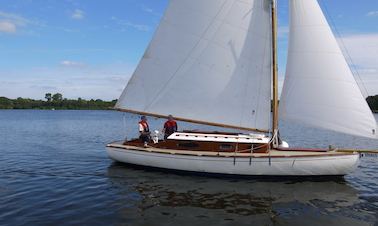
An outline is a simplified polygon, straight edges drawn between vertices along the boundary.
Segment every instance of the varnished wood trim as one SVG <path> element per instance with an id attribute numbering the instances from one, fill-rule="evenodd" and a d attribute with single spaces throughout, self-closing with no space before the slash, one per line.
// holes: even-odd
<path id="1" fill-rule="evenodd" d="M 370 154 L 378 154 L 378 150 L 368 150 L 352 149 L 337 149 L 334 151 L 344 153 L 355 153 Z"/>

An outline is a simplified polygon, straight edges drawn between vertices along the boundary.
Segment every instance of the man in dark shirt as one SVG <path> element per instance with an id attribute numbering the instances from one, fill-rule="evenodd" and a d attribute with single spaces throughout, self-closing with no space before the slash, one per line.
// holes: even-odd
<path id="1" fill-rule="evenodd" d="M 175 120 L 174 120 L 172 115 L 169 115 L 168 118 L 169 119 L 165 122 L 163 132 L 164 130 L 164 138 L 165 140 L 172 134 L 178 130 L 177 124 Z"/>

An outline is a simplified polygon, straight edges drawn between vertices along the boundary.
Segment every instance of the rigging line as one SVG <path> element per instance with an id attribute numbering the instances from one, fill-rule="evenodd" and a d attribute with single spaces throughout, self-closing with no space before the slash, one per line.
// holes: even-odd
<path id="1" fill-rule="evenodd" d="M 194 46 L 189 52 L 186 58 L 185 59 L 179 66 L 175 71 L 173 74 L 163 86 L 157 93 L 153 99 L 151 101 L 145 108 L 145 110 L 151 107 L 151 106 L 161 95 L 161 94 L 181 69 L 186 63 L 190 57 L 191 55 L 201 42 L 203 38 L 208 32 L 210 28 L 211 28 L 215 21 L 224 9 L 226 4 L 227 2 L 228 4 L 228 0 L 224 0 L 224 1 L 220 9 L 209 24 L 206 28 L 205 30 Z M 235 4 L 235 2 L 232 3 Z"/>
<path id="2" fill-rule="evenodd" d="M 346 46 L 340 31 L 337 29 L 336 24 L 331 15 L 325 3 L 324 4 L 324 0 L 320 0 L 325 10 L 326 17 L 328 17 L 331 23 L 331 25 L 339 38 L 341 45 L 344 50 L 342 53 L 344 56 L 343 52 L 345 53 L 351 65 L 348 64 L 353 76 L 358 78 L 359 82 L 356 81 L 358 86 L 359 86 L 361 94 L 365 97 L 361 90 L 361 88 L 359 84 L 361 84 L 362 87 L 364 92 L 365 92 L 368 98 L 369 94 L 369 93 L 367 88 L 364 83 L 358 70 Z"/>

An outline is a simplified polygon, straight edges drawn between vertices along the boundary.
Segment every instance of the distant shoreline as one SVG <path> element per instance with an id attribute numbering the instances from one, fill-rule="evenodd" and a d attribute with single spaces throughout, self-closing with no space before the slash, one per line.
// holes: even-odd
<path id="1" fill-rule="evenodd" d="M 76 99 L 71 99 L 63 98 L 62 94 L 57 93 L 53 95 L 49 93 L 45 94 L 45 100 L 36 100 L 28 98 L 22 98 L 12 99 L 4 97 L 0 97 L 0 109 L 11 109 L 18 110 L 16 109 L 41 110 L 113 110 L 117 100 L 108 101 L 104 101 L 100 99 L 95 99 L 87 100 L 80 98 Z M 378 114 L 378 95 L 374 96 L 369 96 L 366 100 L 373 113 Z"/>
<path id="2" fill-rule="evenodd" d="M 21 109 L 30 110 L 112 110 L 118 100 L 104 101 L 100 99 L 95 99 L 87 100 L 80 98 L 76 99 L 76 100 L 64 98 L 60 93 L 52 95 L 53 94 L 46 94 L 45 100 L 36 100 L 27 98 L 23 98 L 11 99 L 4 97 L 0 97 L 0 109 L 23 110 Z"/>
<path id="3" fill-rule="evenodd" d="M 7 108 L 0 108 L 1 111 L 8 111 L 18 110 L 22 111 L 22 110 L 39 111 L 117 111 L 113 108 L 103 109 L 47 109 L 31 108 L 27 108 L 19 109 L 21 108 L 16 109 L 16 108 L 11 109 Z"/>

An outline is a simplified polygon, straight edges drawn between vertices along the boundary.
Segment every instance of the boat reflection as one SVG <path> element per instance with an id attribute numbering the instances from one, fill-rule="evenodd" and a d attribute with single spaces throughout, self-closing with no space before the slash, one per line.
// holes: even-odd
<path id="1" fill-rule="evenodd" d="M 341 179 L 337 181 L 318 181 L 314 180 L 306 181 L 288 180 L 282 181 L 247 179 L 225 179 L 183 175 L 139 169 L 118 163 L 113 163 L 108 169 L 107 175 L 111 184 L 118 192 L 119 199 L 117 201 L 121 208 L 121 214 L 125 214 L 128 219 L 132 218 L 135 220 L 148 219 L 152 220 L 158 216 L 168 216 L 175 217 L 179 216 L 194 220 L 190 218 L 224 217 L 221 219 L 238 219 L 249 216 L 261 217 L 271 222 L 275 219 L 285 219 L 285 217 L 302 216 L 309 214 L 313 216 L 321 214 L 323 218 L 330 214 L 343 212 L 344 217 L 348 209 L 360 202 L 356 190 Z"/>

